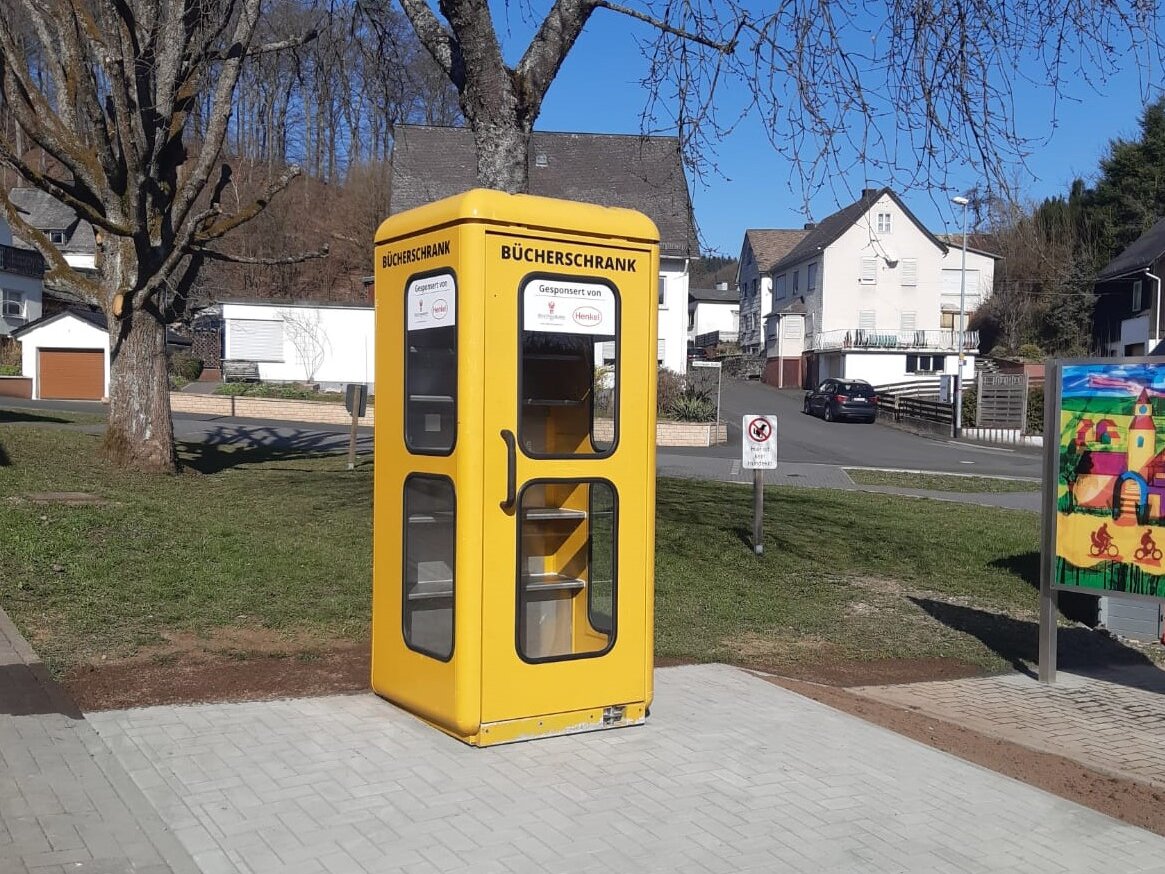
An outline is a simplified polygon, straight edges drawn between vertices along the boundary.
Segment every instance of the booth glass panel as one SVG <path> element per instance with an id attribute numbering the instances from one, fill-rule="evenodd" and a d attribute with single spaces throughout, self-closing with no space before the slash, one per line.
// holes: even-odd
<path id="1" fill-rule="evenodd" d="M 406 480 L 404 487 L 404 507 L 403 632 L 406 643 L 410 648 L 442 660 L 449 660 L 453 650 L 456 523 L 456 501 L 453 483 L 445 477 L 413 475 Z"/>
<path id="2" fill-rule="evenodd" d="M 456 438 L 457 367 L 456 290 L 452 273 L 414 277 L 409 281 L 405 298 L 406 309 L 405 404 L 405 444 L 413 454 L 447 455 L 452 452 Z"/>
<path id="3" fill-rule="evenodd" d="M 519 502 L 519 538 L 517 644 L 520 657 L 529 662 L 602 655 L 614 643 L 617 595 L 616 562 L 616 497 L 613 485 L 605 481 L 533 481 L 523 489 Z"/>
<path id="4" fill-rule="evenodd" d="M 522 323 L 520 357 L 520 398 L 519 441 L 526 456 L 538 458 L 559 458 L 609 455 L 614 449 L 618 435 L 619 296 L 610 283 L 566 278 L 538 276 L 526 279 L 522 288 Z"/>

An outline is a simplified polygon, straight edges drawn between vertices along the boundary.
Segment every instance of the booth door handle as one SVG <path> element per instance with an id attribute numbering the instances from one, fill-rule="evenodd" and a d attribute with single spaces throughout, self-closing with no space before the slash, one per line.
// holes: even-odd
<path id="1" fill-rule="evenodd" d="M 512 508 L 516 499 L 516 442 L 514 434 L 510 430 L 503 429 L 499 434 L 506 444 L 507 456 L 506 498 L 501 504 L 502 509 L 508 510 Z"/>

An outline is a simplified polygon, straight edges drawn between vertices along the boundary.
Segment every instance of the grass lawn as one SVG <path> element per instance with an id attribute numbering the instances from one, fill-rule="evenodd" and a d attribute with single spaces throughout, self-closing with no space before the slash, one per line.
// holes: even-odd
<path id="1" fill-rule="evenodd" d="M 987 477 L 932 474 L 856 469 L 845 469 L 847 473 L 854 482 L 860 485 L 889 486 L 937 491 L 971 493 L 1036 492 L 1041 489 L 1041 483 L 1032 481 Z"/>
<path id="2" fill-rule="evenodd" d="M 345 458 L 227 452 L 186 455 L 199 469 L 163 479 L 115 472 L 95 455 L 99 437 L 70 430 L 21 426 L 0 429 L 0 443 L 10 463 L 0 468 L 0 523 L 6 549 L 0 580 L 0 601 L 56 673 L 78 664 L 131 655 L 174 634 L 206 635 L 241 628 L 273 629 L 288 636 L 290 652 L 306 653 L 334 642 L 368 638 L 372 463 L 347 471 Z M 1005 667 L 1017 642 L 999 639 L 999 627 L 1021 637 L 1036 615 L 1037 517 L 1031 514 L 844 491 L 767 488 L 765 556 L 756 558 L 749 547 L 752 499 L 748 487 L 662 479 L 657 494 L 657 656 L 775 666 L 832 658 L 963 658 L 988 667 Z M 101 503 L 40 502 L 29 496 L 49 492 L 87 493 Z"/>

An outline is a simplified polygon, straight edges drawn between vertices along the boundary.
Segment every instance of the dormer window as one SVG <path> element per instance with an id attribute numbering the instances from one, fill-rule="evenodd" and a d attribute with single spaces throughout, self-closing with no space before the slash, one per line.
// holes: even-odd
<path id="1" fill-rule="evenodd" d="M 50 242 L 55 245 L 61 245 L 67 243 L 67 236 L 65 230 L 49 230 L 47 234 Z"/>
<path id="2" fill-rule="evenodd" d="M 876 229 L 879 234 L 887 234 L 891 233 L 891 212 L 879 212 L 876 216 Z"/>

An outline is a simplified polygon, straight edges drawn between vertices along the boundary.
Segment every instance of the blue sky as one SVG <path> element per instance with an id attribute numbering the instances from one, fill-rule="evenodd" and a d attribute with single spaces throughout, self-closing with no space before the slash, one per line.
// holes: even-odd
<path id="1" fill-rule="evenodd" d="M 1146 90 L 1135 69 L 1128 69 L 1104 85 L 1102 94 L 1082 82 L 1068 87 L 1073 99 L 1061 102 L 1053 133 L 1051 97 L 1046 88 L 1031 86 L 1017 96 L 1016 115 L 1025 134 L 1052 137 L 1028 162 L 1027 170 L 1011 172 L 1025 198 L 1038 199 L 1064 193 L 1074 177 L 1092 178 L 1111 138 L 1135 135 Z M 638 134 L 645 95 L 640 83 L 645 67 L 633 38 L 648 32 L 623 16 L 601 10 L 595 12 L 548 94 L 536 127 L 541 130 Z M 688 179 L 705 247 L 733 257 L 738 256 L 744 229 L 751 227 L 800 227 L 807 219 L 802 210 L 804 196 L 787 162 L 774 152 L 756 118 L 749 118 L 719 146 L 715 158 L 723 178 L 711 174 L 702 182 Z M 951 173 L 952 191 L 908 191 L 903 198 L 917 217 L 935 233 L 960 231 L 962 211 L 949 203 L 950 196 L 975 184 L 976 180 L 968 171 Z M 857 169 L 850 178 L 835 181 L 835 191 L 823 190 L 810 199 L 811 219 L 818 220 L 856 198 L 865 184 Z M 528 40 L 529 30 L 514 5 L 509 12 L 494 10 L 508 60 L 514 63 Z M 869 188 L 887 184 L 901 191 L 902 181 L 876 174 L 869 179 Z"/>

